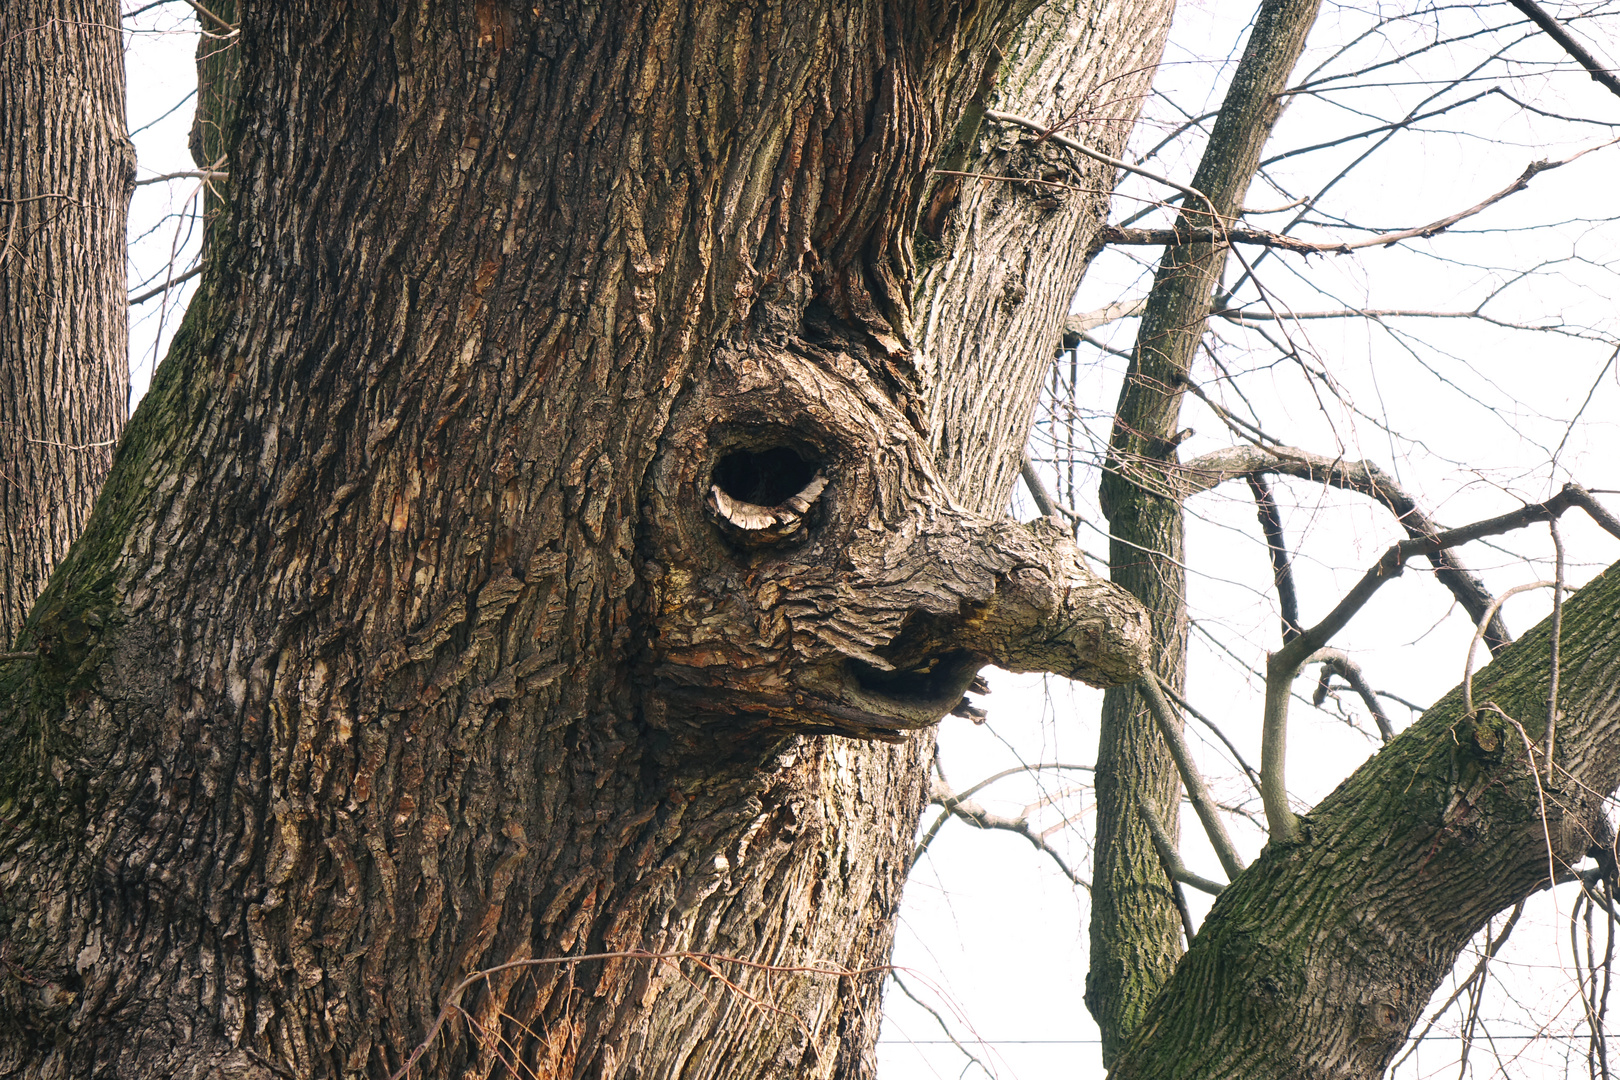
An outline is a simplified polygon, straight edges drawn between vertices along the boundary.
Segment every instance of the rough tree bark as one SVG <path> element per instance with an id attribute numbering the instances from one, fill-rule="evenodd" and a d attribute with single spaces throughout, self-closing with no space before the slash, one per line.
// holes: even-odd
<path id="1" fill-rule="evenodd" d="M 1109 523 L 1111 578 L 1142 601 L 1153 617 L 1154 673 L 1177 692 L 1184 691 L 1187 626 L 1183 507 L 1178 497 L 1164 497 L 1162 474 L 1176 462 L 1183 389 L 1226 264 L 1226 245 L 1190 244 L 1167 246 L 1150 292 L 1118 404 L 1099 499 Z M 1096 770 L 1097 826 L 1086 1002 L 1102 1033 L 1104 1063 L 1110 1063 L 1176 966 L 1181 950 L 1179 914 L 1138 800 L 1145 799 L 1169 832 L 1179 823 L 1179 777 L 1147 704 L 1134 686 L 1121 686 L 1105 693 Z M 1235 220 L 1283 103 L 1282 94 L 1316 16 L 1318 0 L 1264 0 L 1191 185 L 1206 198 L 1185 198 L 1176 229 L 1224 227 Z"/>
<path id="2" fill-rule="evenodd" d="M 195 300 L 126 436 L 92 521 L 31 613 L 20 642 L 38 655 L 0 666 L 0 1074 L 11 1076 L 387 1076 L 400 1068 L 468 972 L 524 961 L 471 986 L 417 1064 L 423 1075 L 488 1075 L 517 1064 L 542 1077 L 867 1076 L 881 973 L 924 783 L 927 731 L 986 661 L 1120 682 L 1145 662 L 1146 614 L 1090 571 L 1058 530 L 996 520 L 1023 445 L 983 442 L 941 478 L 925 417 L 977 346 L 920 352 L 912 242 L 947 134 L 977 155 L 969 104 L 984 97 L 1033 4 L 919 7 L 879 0 L 847 7 L 664 0 L 553 6 L 328 4 L 305 0 L 244 8 L 238 112 L 214 107 L 233 190 Z M 1162 35 L 1163 6 L 1099 8 L 1056 69 L 1137 65 Z M 1064 216 L 1050 243 L 1085 250 L 1095 205 L 1011 208 Z M 1021 389 L 1052 350 L 1057 323 L 1003 357 Z M 1028 292 L 1030 311 L 1061 312 L 1080 261 Z M 926 304 L 962 304 L 968 278 L 932 293 Z"/>
<path id="3" fill-rule="evenodd" d="M 1198 936 L 1110 1073 L 1111 1080 L 1173 1080 L 1241 1075 L 1264 1080 L 1379 1077 L 1468 941 L 1495 914 L 1542 888 L 1588 856 L 1613 875 L 1615 842 L 1603 804 L 1620 779 L 1620 567 L 1612 567 L 1569 600 L 1563 614 L 1555 780 L 1548 785 L 1542 749 L 1550 688 L 1550 630 L 1546 620 L 1503 651 L 1472 679 L 1473 712 L 1465 711 L 1459 686 L 1302 819 L 1298 843 L 1274 843 L 1218 897 Z"/>
<path id="4" fill-rule="evenodd" d="M 113 447 L 124 425 L 128 396 L 125 284 L 125 224 L 135 158 L 125 133 L 121 24 L 117 4 L 106 0 L 10 0 L 0 7 L 0 653 L 9 649 L 52 569 L 81 531 L 113 457 Z"/>

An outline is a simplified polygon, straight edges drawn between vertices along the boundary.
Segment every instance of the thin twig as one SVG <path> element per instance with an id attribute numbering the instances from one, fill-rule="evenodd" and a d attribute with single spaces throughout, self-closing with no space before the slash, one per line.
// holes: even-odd
<path id="1" fill-rule="evenodd" d="M 983 830 L 1009 831 L 1023 837 L 1038 850 L 1050 857 L 1072 882 L 1090 892 L 1092 884 L 1071 868 L 1058 851 L 1049 844 L 1039 832 L 1032 828 L 1026 820 L 1009 818 L 990 813 L 982 807 L 955 794 L 941 781 L 935 779 L 930 796 L 931 802 L 940 806 L 945 812 Z"/>
<path id="2" fill-rule="evenodd" d="M 1161 688 L 1170 700 L 1174 701 L 1181 710 L 1197 719 L 1216 736 L 1247 775 L 1258 791 L 1260 779 L 1258 772 L 1248 763 L 1232 742 L 1212 720 L 1172 687 L 1161 682 Z"/>
<path id="3" fill-rule="evenodd" d="M 1089 772 L 1094 771 L 1094 766 L 1078 764 L 1052 763 L 1037 763 L 1016 766 L 1002 770 L 968 787 L 957 794 L 958 799 L 967 799 L 991 784 L 1013 775 L 1051 770 L 1056 771 L 1080 771 Z"/>
<path id="4" fill-rule="evenodd" d="M 987 109 L 984 114 L 987 118 L 999 122 L 1020 126 L 1040 134 L 1042 138 L 1066 147 L 1094 160 L 1154 181 L 1200 201 L 1208 208 L 1211 217 L 1217 217 L 1210 199 L 1200 191 L 1130 163 L 1099 152 L 1034 120 L 1014 114 Z"/>
<path id="5" fill-rule="evenodd" d="M 1525 189 L 1537 175 L 1566 165 L 1589 153 L 1620 142 L 1619 137 L 1588 147 L 1560 160 L 1530 162 L 1511 184 L 1470 207 L 1423 225 L 1384 233 L 1354 241 L 1313 242 L 1266 230 L 1242 228 L 1185 228 L 1141 229 L 1104 226 L 1097 235 L 1100 240 L 1110 244 L 1144 246 L 1199 244 L 1244 244 L 1305 254 L 1346 254 L 1371 247 L 1385 247 L 1413 238 L 1432 238 L 1464 220 Z"/>
<path id="6" fill-rule="evenodd" d="M 181 179 L 201 179 L 205 180 L 228 179 L 229 173 L 224 171 L 212 170 L 187 170 L 159 175 L 135 181 L 134 186 L 144 186 Z"/>
<path id="7" fill-rule="evenodd" d="M 896 971 L 889 971 L 889 977 L 906 997 L 930 1014 L 951 1043 L 973 1064 L 977 1066 L 989 1076 L 994 1077 L 995 1073 L 959 1041 L 944 1018 L 933 1008 L 912 992 Z"/>
<path id="8" fill-rule="evenodd" d="M 1483 619 L 1476 625 L 1475 632 L 1467 649 L 1462 682 L 1463 708 L 1464 715 L 1473 714 L 1472 687 L 1473 664 L 1477 646 L 1484 634 L 1484 630 L 1487 620 Z M 1542 580 L 1512 587 L 1495 600 L 1489 612 L 1493 616 L 1506 600 L 1517 594 L 1535 589 L 1555 586 L 1555 581 Z"/>

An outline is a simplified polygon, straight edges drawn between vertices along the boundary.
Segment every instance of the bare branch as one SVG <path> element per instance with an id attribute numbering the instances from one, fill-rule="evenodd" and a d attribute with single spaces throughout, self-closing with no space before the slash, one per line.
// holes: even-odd
<path id="1" fill-rule="evenodd" d="M 1244 866 L 1236 851 L 1181 735 L 1179 725 L 1163 693 L 1159 679 L 1150 669 L 1140 679 L 1138 685 L 1152 713 L 1179 772 L 1188 797 L 1229 880 L 1241 872 Z"/>
<path id="2" fill-rule="evenodd" d="M 930 802 L 940 806 L 948 815 L 956 817 L 980 829 L 1008 831 L 1024 837 L 1038 850 L 1049 856 L 1072 882 L 1090 892 L 1090 882 L 1079 875 L 1070 867 L 1059 852 L 1048 843 L 1040 833 L 1033 829 L 1025 819 L 1015 819 L 993 814 L 982 807 L 955 794 L 941 780 L 935 779 L 930 792 Z M 930 829 L 930 836 L 938 830 Z"/>
<path id="3" fill-rule="evenodd" d="M 1097 234 L 1104 243 L 1125 245 L 1247 244 L 1304 254 L 1347 254 L 1360 249 L 1392 245 L 1408 239 L 1433 237 L 1462 221 L 1527 188 L 1535 176 L 1570 163 L 1587 154 L 1614 144 L 1620 139 L 1611 139 L 1556 161 L 1530 162 L 1511 184 L 1470 207 L 1424 225 L 1380 234 L 1357 241 L 1313 242 L 1266 230 L 1234 228 L 1191 228 L 1180 225 L 1169 229 L 1131 229 L 1107 225 Z"/>
<path id="4" fill-rule="evenodd" d="M 1046 771 L 1075 771 L 1090 772 L 1095 770 L 1091 765 L 1055 763 L 1037 763 L 1016 766 L 1002 770 L 972 785 L 958 793 L 957 799 L 967 799 L 995 782 L 1013 775 Z"/>
<path id="5" fill-rule="evenodd" d="M 1586 70 L 1594 81 L 1599 83 L 1616 95 L 1620 95 L 1620 81 L 1613 72 L 1603 66 L 1567 29 L 1532 0 L 1508 0 L 1512 5 L 1528 17 Z"/>
<path id="6" fill-rule="evenodd" d="M 178 172 L 163 174 L 135 181 L 133 186 L 143 186 L 166 182 L 179 179 L 200 179 L 205 180 L 228 179 L 229 173 L 224 171 L 214 170 L 187 170 Z"/>
<path id="7" fill-rule="evenodd" d="M 1225 885 L 1200 876 L 1186 868 L 1175 849 L 1173 843 L 1146 798 L 1138 792 L 1137 805 L 1148 827 L 1167 878 L 1174 882 L 1180 882 L 1211 895 L 1218 895 L 1225 889 Z M 1194 935 L 1194 930 L 1188 917 L 1185 927 L 1189 941 Z"/>
<path id="8" fill-rule="evenodd" d="M 1546 501 L 1464 527 L 1403 541 L 1392 546 L 1323 620 L 1268 657 L 1262 738 L 1261 793 L 1271 834 L 1274 840 L 1291 841 L 1298 836 L 1297 820 L 1288 806 L 1285 782 L 1286 733 L 1291 684 L 1303 664 L 1353 617 L 1385 582 L 1399 575 L 1410 558 L 1521 528 L 1537 521 L 1552 521 L 1571 506 L 1582 506 L 1608 531 L 1620 539 L 1620 524 L 1576 484 L 1566 484 L 1561 492 Z M 1469 694 L 1465 679 L 1465 700 Z"/>
<path id="9" fill-rule="evenodd" d="M 1026 455 L 1021 466 L 1021 476 L 1032 498 L 1043 517 L 1059 517 L 1058 508 L 1050 492 Z"/>
<path id="10" fill-rule="evenodd" d="M 1388 743 L 1394 736 L 1393 726 L 1378 700 L 1377 694 L 1366 680 L 1359 666 L 1343 651 L 1335 649 L 1321 649 L 1307 659 L 1306 664 L 1319 663 L 1323 665 L 1322 676 L 1312 700 L 1315 705 L 1322 706 L 1328 692 L 1331 675 L 1337 674 L 1346 680 L 1362 700 L 1372 715 L 1379 729 L 1383 742 Z"/>
<path id="11" fill-rule="evenodd" d="M 1134 300 L 1114 302 L 1094 311 L 1066 317 L 1063 326 L 1063 340 L 1065 348 L 1072 348 L 1082 340 L 1089 331 L 1120 319 L 1139 316 L 1146 307 L 1146 296 Z"/>
<path id="12" fill-rule="evenodd" d="M 1169 699 L 1175 702 L 1182 711 L 1196 718 L 1217 737 L 1258 790 L 1259 784 L 1259 774 L 1244 758 L 1224 732 L 1206 715 L 1195 707 L 1183 696 L 1170 687 L 1161 684 L 1161 688 Z"/>
<path id="13" fill-rule="evenodd" d="M 995 1072 L 990 1069 L 958 1040 L 945 1019 L 939 1012 L 919 998 L 900 977 L 898 971 L 892 970 L 888 972 L 890 978 L 907 998 L 930 1014 L 951 1043 L 968 1059 L 971 1064 L 976 1065 L 988 1076 L 995 1077 Z"/>
<path id="14" fill-rule="evenodd" d="M 131 308 L 165 293 L 175 286 L 201 274 L 205 266 L 200 263 L 186 272 L 166 280 L 163 284 L 132 298 L 128 302 Z"/>
<path id="15" fill-rule="evenodd" d="M 1226 481 L 1257 473 L 1293 476 L 1365 495 L 1384 505 L 1413 538 L 1433 536 L 1441 531 L 1438 525 L 1421 510 L 1416 501 L 1394 478 L 1373 462 L 1331 458 L 1288 446 L 1240 446 L 1213 452 L 1179 466 L 1175 483 L 1183 498 Z M 1439 580 L 1477 624 L 1494 601 L 1482 580 L 1468 570 L 1456 555 L 1443 549 L 1428 557 Z M 1494 654 L 1507 646 L 1513 639 L 1499 615 L 1493 618 L 1485 640 Z"/>
<path id="16" fill-rule="evenodd" d="M 1465 714 L 1473 714 L 1472 689 L 1473 662 L 1478 643 L 1484 633 L 1484 622 L 1482 619 L 1471 640 L 1465 658 L 1465 664 L 1462 683 L 1463 709 Z M 1553 587 L 1556 582 L 1544 580 L 1514 586 L 1505 592 L 1492 604 L 1491 615 L 1495 613 L 1505 601 L 1515 595 L 1535 589 Z"/>
<path id="17" fill-rule="evenodd" d="M 1166 246 L 1190 244 L 1242 244 L 1280 249 L 1300 254 L 1347 254 L 1352 248 L 1347 243 L 1321 244 L 1270 231 L 1250 228 L 1213 229 L 1209 228 L 1165 228 L 1143 229 L 1108 225 L 1099 230 L 1097 237 L 1103 243 L 1126 246 Z"/>
<path id="18" fill-rule="evenodd" d="M 1273 568 L 1274 583 L 1277 589 L 1282 615 L 1282 639 L 1285 643 L 1299 635 L 1301 627 L 1297 595 L 1278 507 L 1274 497 L 1262 474 L 1250 473 L 1246 478 L 1256 502 L 1258 518 L 1266 541 Z"/>

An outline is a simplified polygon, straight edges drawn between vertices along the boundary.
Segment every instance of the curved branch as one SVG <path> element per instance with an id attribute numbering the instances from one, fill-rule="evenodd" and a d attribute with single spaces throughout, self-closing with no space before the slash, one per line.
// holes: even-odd
<path id="1" fill-rule="evenodd" d="M 1009 831 L 1023 837 L 1039 851 L 1049 856 L 1072 882 L 1090 892 L 1091 884 L 1070 867 L 1059 852 L 1054 848 L 1023 818 L 1014 819 L 991 813 L 978 804 L 958 796 L 942 782 L 934 779 L 929 802 L 940 806 L 946 814 L 930 829 L 927 839 L 931 840 L 946 816 L 954 816 L 980 829 L 987 830 Z M 914 857 L 921 854 L 926 845 L 920 845 Z"/>
<path id="2" fill-rule="evenodd" d="M 1320 706 L 1325 701 L 1331 675 L 1338 674 L 1348 682 L 1352 690 L 1358 694 L 1372 715 L 1379 729 L 1383 742 L 1388 743 L 1394 736 L 1393 726 L 1378 700 L 1377 693 L 1367 681 L 1359 666 L 1343 651 L 1335 649 L 1321 649 L 1307 659 L 1306 664 L 1314 662 L 1323 664 L 1323 671 L 1321 679 L 1313 696 L 1313 704 Z"/>
<path id="3" fill-rule="evenodd" d="M 1373 462 L 1331 458 L 1289 446 L 1238 446 L 1204 455 L 1178 467 L 1173 483 L 1183 498 L 1213 488 L 1220 483 L 1255 474 L 1287 475 L 1366 495 L 1385 506 L 1413 539 L 1437 535 L 1440 528 L 1394 478 Z M 1477 624 L 1492 607 L 1493 598 L 1481 579 L 1467 569 L 1454 554 L 1443 549 L 1428 557 L 1438 579 Z M 1485 640 L 1494 655 L 1513 640 L 1498 614 L 1490 620 Z"/>

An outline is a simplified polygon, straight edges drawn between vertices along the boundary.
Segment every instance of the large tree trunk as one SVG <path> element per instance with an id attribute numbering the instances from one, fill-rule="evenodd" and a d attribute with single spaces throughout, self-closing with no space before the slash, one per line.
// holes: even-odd
<path id="1" fill-rule="evenodd" d="M 123 427 L 128 399 L 124 229 L 135 158 L 125 133 L 121 24 L 116 3 L 105 0 L 9 0 L 0 7 L 0 653 L 10 648 L 29 609 L 88 518 Z"/>
<path id="2" fill-rule="evenodd" d="M 952 473 L 1001 488 L 956 500 L 935 466 L 925 415 L 972 349 L 924 356 L 914 346 L 912 234 L 943 138 L 993 78 L 1029 6 L 926 9 L 881 1 L 847 8 L 661 0 L 586 6 L 331 5 L 308 0 L 248 7 L 240 30 L 240 114 L 219 109 L 234 195 L 195 300 L 129 431 L 93 520 L 30 616 L 21 641 L 39 655 L 0 667 L 0 939 L 0 1074 L 24 1076 L 388 1076 L 427 1037 L 423 1075 L 486 1075 L 521 1063 L 539 1077 L 863 1076 L 869 1073 L 881 972 L 923 785 L 927 730 L 988 661 L 1117 683 L 1141 670 L 1147 620 L 1134 600 L 1091 575 L 1064 536 L 975 513 L 999 507 L 1022 446 L 987 442 Z M 1106 73 L 1140 60 L 1125 14 L 1071 48 Z M 1035 291 L 1036 310 L 1059 311 L 1079 266 Z M 1051 332 L 1012 354 L 1026 373 L 1050 352 Z M 1098 222 L 1086 207 L 1064 219 L 1078 249 Z M 456 993 L 469 972 L 512 965 Z M 961 303 L 967 281 L 928 300 Z"/>

